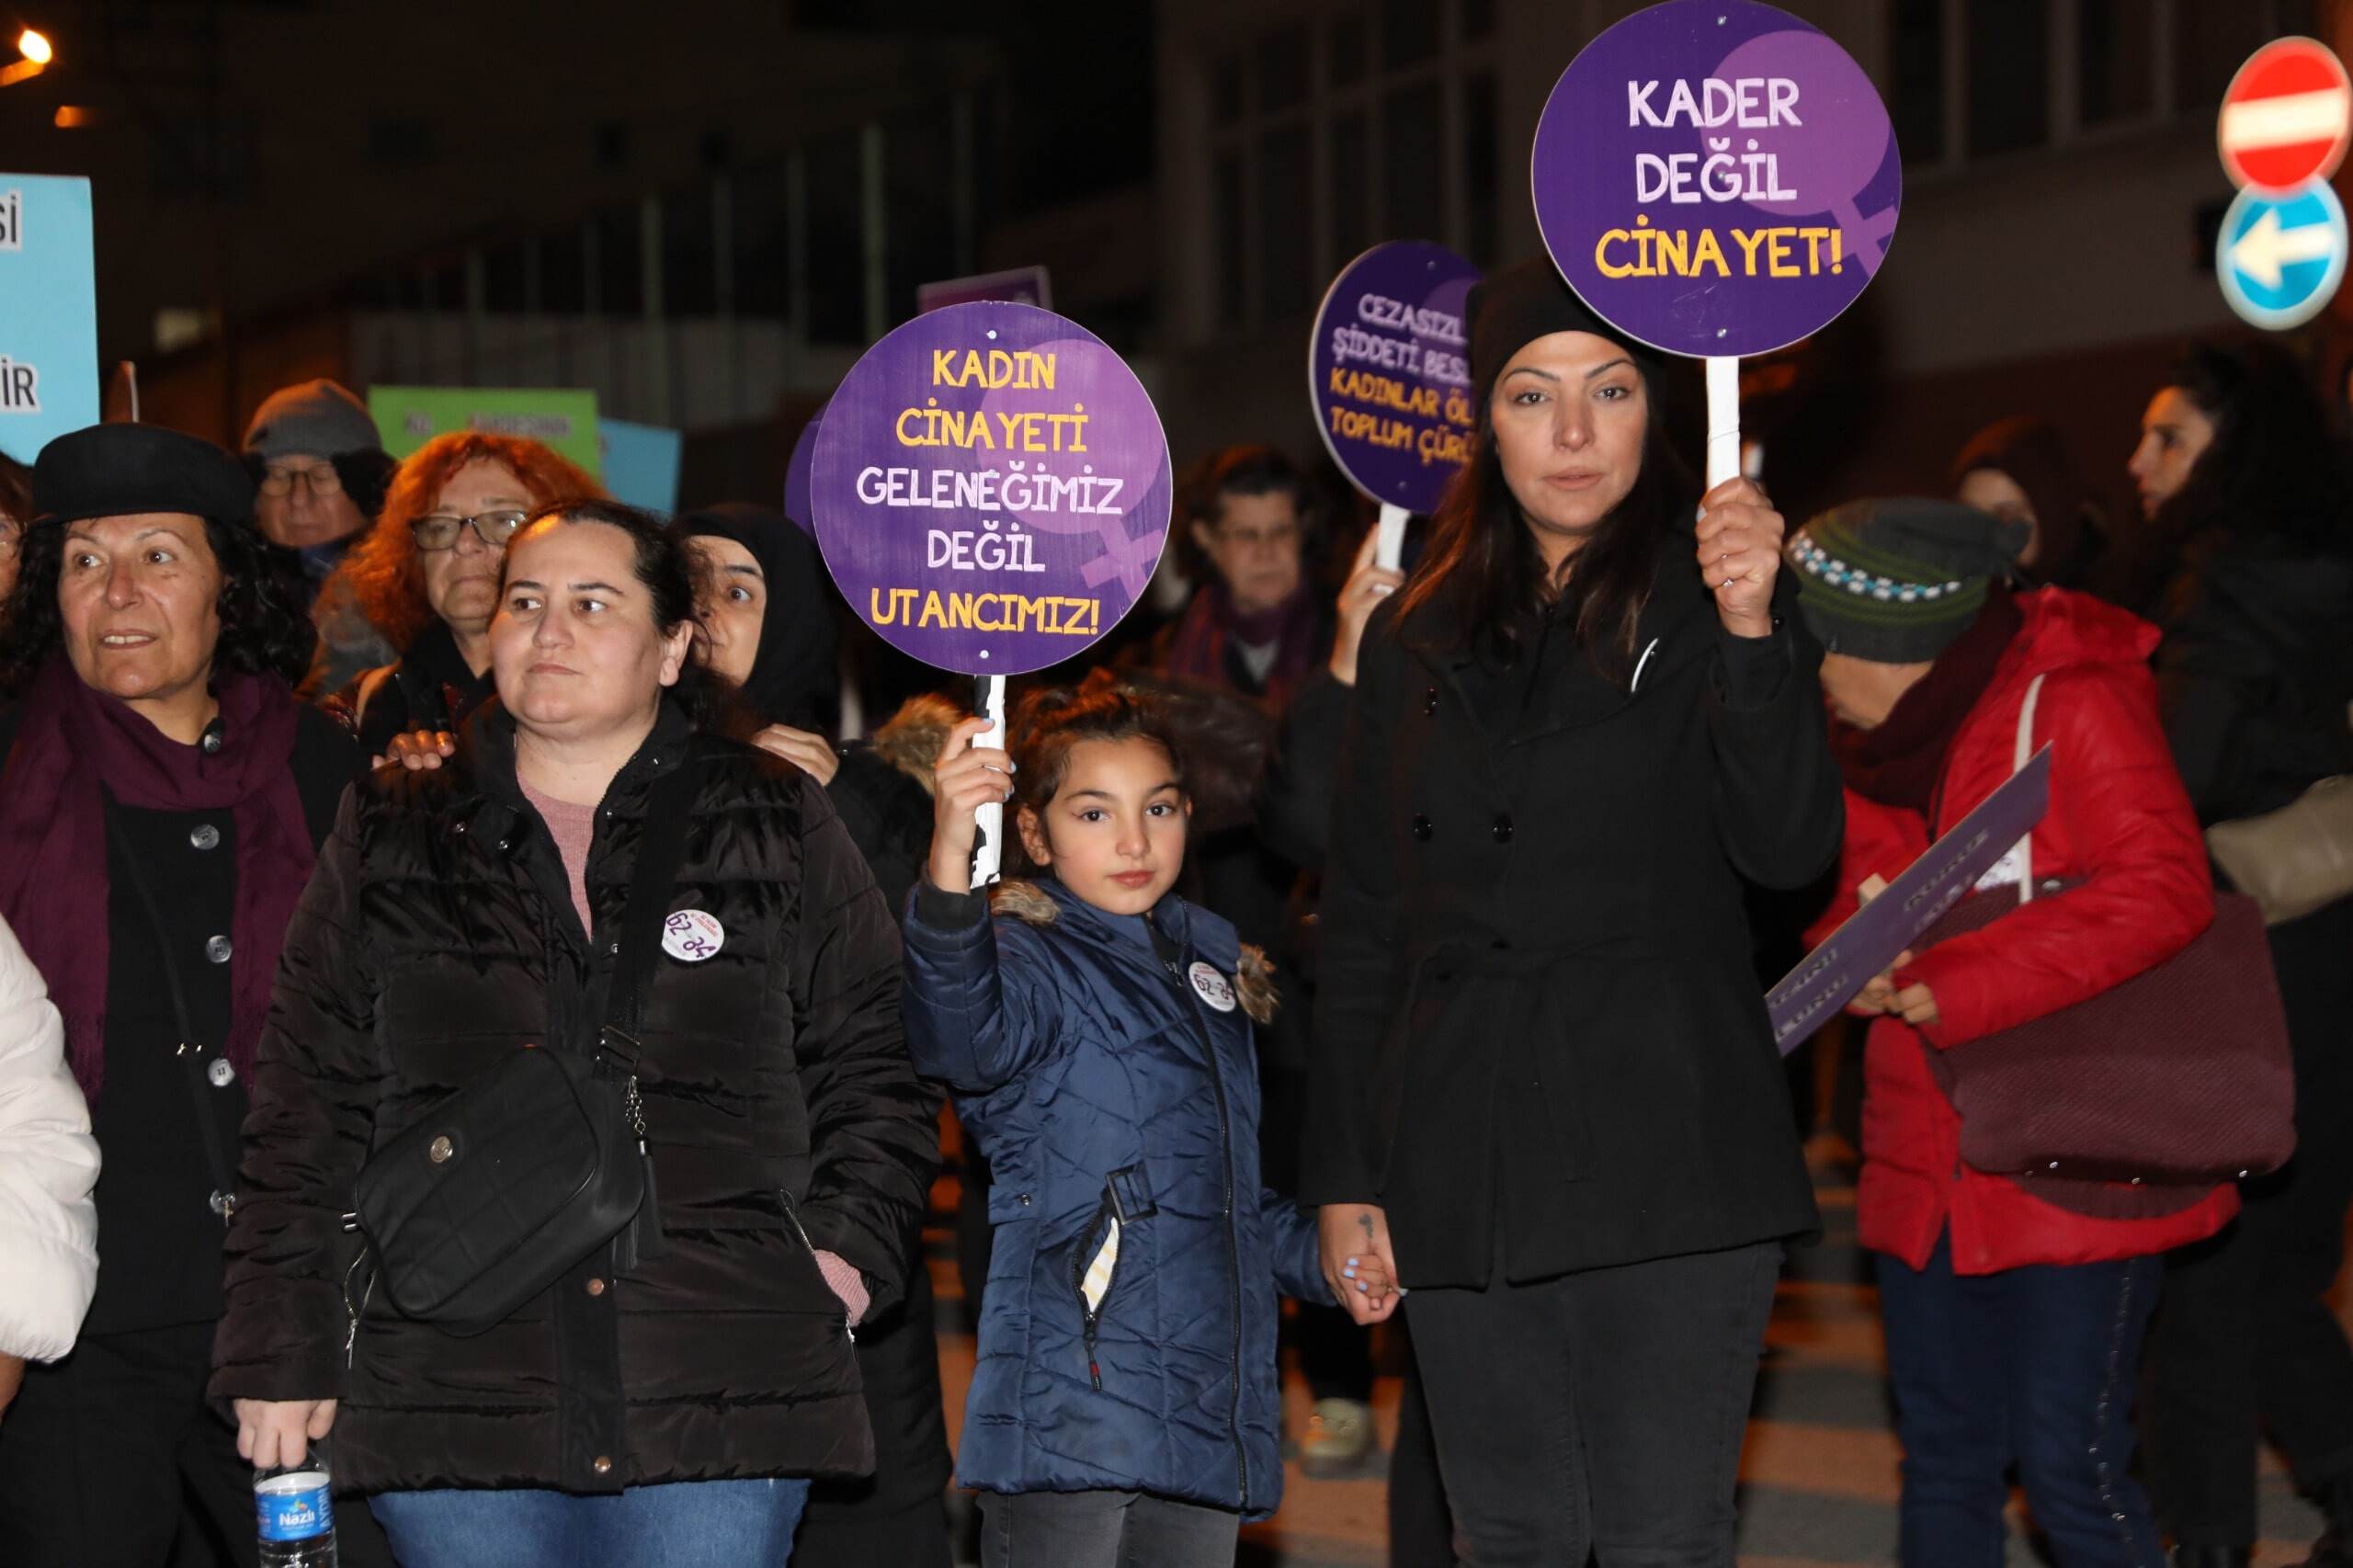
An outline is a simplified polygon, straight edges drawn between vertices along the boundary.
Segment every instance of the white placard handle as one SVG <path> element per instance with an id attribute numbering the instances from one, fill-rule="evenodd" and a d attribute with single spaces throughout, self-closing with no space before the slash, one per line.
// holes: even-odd
<path id="1" fill-rule="evenodd" d="M 1739 430 L 1739 360 L 1733 357 L 1710 357 L 1705 360 L 1708 420 L 1705 469 L 1705 485 L 1709 491 L 1741 473 L 1741 447 Z"/>
<path id="2" fill-rule="evenodd" d="M 977 831 L 971 886 L 976 891 L 997 881 L 1000 869 L 1005 812 L 1003 803 L 990 802 L 976 808 L 975 818 Z M 991 727 L 973 737 L 973 748 L 1006 749 L 1005 681 L 1003 676 L 984 676 L 976 677 L 975 712 L 991 721 Z"/>
<path id="3" fill-rule="evenodd" d="M 1401 566 L 1404 538 L 1410 515 L 1404 507 L 1383 503 L 1380 509 L 1377 543 L 1374 563 L 1381 569 L 1394 571 Z"/>

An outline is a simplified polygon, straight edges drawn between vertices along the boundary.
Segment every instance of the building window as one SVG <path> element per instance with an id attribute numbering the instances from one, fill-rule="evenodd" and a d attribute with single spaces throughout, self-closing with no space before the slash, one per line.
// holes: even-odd
<path id="1" fill-rule="evenodd" d="M 1946 61 L 1944 0 L 1898 0 L 1893 12 L 1891 53 L 1891 114 L 1902 154 L 1907 164 L 1930 165 L 1941 162 L 1945 154 Z"/>
<path id="2" fill-rule="evenodd" d="M 2079 121 L 2086 129 L 2148 118 L 2155 108 L 2155 65 L 2158 17 L 2147 0 L 2076 0 L 2077 102 Z"/>
<path id="3" fill-rule="evenodd" d="M 1336 271 L 1372 244 L 1370 229 L 1370 145 L 1365 112 L 1354 110 L 1336 116 L 1327 131 L 1329 165 L 1325 185 L 1329 192 L 1330 238 L 1329 253 Z"/>
<path id="4" fill-rule="evenodd" d="M 661 201 L 662 310 L 671 317 L 712 317 L 718 313 L 717 237 L 712 189 L 709 180 L 700 180 L 665 194 Z"/>
<path id="5" fill-rule="evenodd" d="M 1244 245 L 1230 239 L 1246 233 L 1243 163 L 1239 153 L 1229 153 L 1217 158 L 1213 177 L 1214 231 L 1222 242 L 1216 246 L 1217 278 L 1216 318 L 1222 326 L 1239 326 L 1248 319 L 1247 256 Z"/>
<path id="6" fill-rule="evenodd" d="M 1483 71 L 1466 79 L 1463 89 L 1463 155 L 1461 164 L 1465 209 L 1464 254 L 1482 269 L 1495 266 L 1499 243 L 1500 147 L 1495 76 Z"/>
<path id="7" fill-rule="evenodd" d="M 1276 114 L 1303 103 L 1309 95 L 1308 33 L 1304 26 L 1294 26 L 1266 35 L 1259 43 L 1257 81 L 1259 111 L 1263 114 Z"/>
<path id="8" fill-rule="evenodd" d="M 1376 239 L 1426 237 L 1490 260 L 1497 242 L 1502 187 L 1492 0 L 1360 0 L 1309 23 L 1290 23 L 1232 43 L 1201 63 L 1210 124 L 1207 175 L 1211 319 L 1225 330 L 1298 318 L 1311 311 L 1330 277 Z"/>
<path id="9" fill-rule="evenodd" d="M 1893 0 L 1889 63 L 1892 113 L 1907 165 L 1956 165 L 2070 142 L 2078 137 L 2211 113 L 2239 64 L 2266 41 L 2313 28 L 2318 16 L 2316 0 Z"/>
<path id="10" fill-rule="evenodd" d="M 1970 71 L 1967 148 L 1970 158 L 1980 158 L 2043 145 L 2051 139 L 2050 28 L 2048 0 L 1969 0 L 1966 61 Z"/>
<path id="11" fill-rule="evenodd" d="M 1435 82 L 1422 82 L 1392 90 L 1384 96 L 1381 109 L 1385 233 L 1394 238 L 1439 237 L 1444 232 L 1440 182 L 1442 107 L 1439 85 Z"/>

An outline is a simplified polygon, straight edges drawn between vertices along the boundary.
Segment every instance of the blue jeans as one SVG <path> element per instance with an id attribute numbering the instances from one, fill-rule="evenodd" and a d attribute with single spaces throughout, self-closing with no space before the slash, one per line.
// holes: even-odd
<path id="1" fill-rule="evenodd" d="M 401 1563 L 417 1568 L 784 1568 L 810 1490 L 805 1479 L 759 1479 L 683 1483 L 633 1488 L 619 1494 L 585 1496 L 538 1489 L 472 1490 L 443 1489 L 383 1493 L 369 1500 Z"/>
<path id="2" fill-rule="evenodd" d="M 2158 1568 L 2166 1561 L 2143 1489 L 2127 1473 L 2135 1441 L 2131 1408 L 2141 1345 L 2163 1275 L 2157 1256 L 2087 1265 L 2024 1267 L 1984 1276 L 1956 1276 L 1947 1236 L 1917 1272 L 1886 1254 L 1877 1258 L 1879 1288 L 1902 1445 L 1901 1560 L 1905 1568 L 1998 1568 L 2004 1560 L 2006 1472 L 2015 1465 L 2034 1517 L 2062 1568 Z"/>

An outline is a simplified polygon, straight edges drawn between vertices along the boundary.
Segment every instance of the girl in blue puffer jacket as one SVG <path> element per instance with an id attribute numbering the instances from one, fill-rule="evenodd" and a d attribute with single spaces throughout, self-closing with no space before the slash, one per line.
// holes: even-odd
<path id="1" fill-rule="evenodd" d="M 1271 1017 L 1275 1000 L 1266 962 L 1225 921 L 1175 896 L 1190 813 L 1178 747 L 1147 697 L 1098 678 L 1081 690 L 1036 693 L 1017 712 L 1012 754 L 971 745 L 987 722 L 970 718 L 952 730 L 937 767 L 934 845 L 905 923 L 905 1032 L 919 1072 L 944 1080 L 994 1175 L 989 1213 L 996 1233 L 959 1460 L 960 1482 L 981 1491 L 986 1568 L 1112 1568 L 1118 1563 L 1231 1564 L 1242 1519 L 1273 1513 L 1281 1489 L 1276 1290 L 1328 1302 L 1313 1220 L 1260 1184 L 1253 1019 Z M 999 887 L 993 910 L 967 887 L 977 807 L 1002 801 L 1042 879 Z M 1375 1301 L 1393 1288 L 1370 1252 L 1340 1283 Z"/>

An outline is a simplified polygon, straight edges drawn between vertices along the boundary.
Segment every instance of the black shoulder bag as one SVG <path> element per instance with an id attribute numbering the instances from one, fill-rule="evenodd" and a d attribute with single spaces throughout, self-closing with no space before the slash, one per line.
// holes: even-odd
<path id="1" fill-rule="evenodd" d="M 640 1015 L 691 812 L 697 754 L 689 747 L 685 763 L 654 783 L 612 970 L 606 1017 L 593 1059 L 564 1049 L 522 1048 L 476 1081 L 447 1096 L 371 1156 L 356 1178 L 355 1214 L 390 1301 L 400 1312 L 460 1336 L 478 1334 L 500 1323 L 618 1235 L 617 1271 L 625 1271 L 660 1249 L 660 1222 L 635 1069 Z"/>

